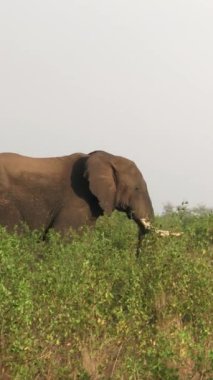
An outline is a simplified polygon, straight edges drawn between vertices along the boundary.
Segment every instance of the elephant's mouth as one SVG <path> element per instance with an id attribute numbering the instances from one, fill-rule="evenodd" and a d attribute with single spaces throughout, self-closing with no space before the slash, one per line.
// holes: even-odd
<path id="1" fill-rule="evenodd" d="M 137 224 L 138 225 L 140 234 L 143 235 L 151 231 L 152 230 L 152 226 L 150 221 L 148 221 L 150 220 L 146 218 L 142 218 L 140 219 L 134 219 Z"/>
<path id="2" fill-rule="evenodd" d="M 141 218 L 143 219 L 140 219 L 140 222 L 148 232 L 150 230 L 152 229 L 151 221 L 150 223 L 149 219 L 145 218 Z"/>
<path id="3" fill-rule="evenodd" d="M 149 219 L 147 218 L 137 218 L 135 213 L 131 210 L 128 210 L 127 213 L 128 218 L 134 220 L 137 224 L 139 228 L 139 230 L 142 235 L 147 233 L 150 231 L 152 231 L 158 235 L 158 236 L 165 237 L 173 236 L 178 237 L 182 236 L 183 233 L 181 232 L 171 232 L 167 230 L 158 229 L 152 225 Z"/>
<path id="4" fill-rule="evenodd" d="M 150 222 L 148 218 L 138 218 L 135 212 L 129 209 L 128 208 L 127 213 L 128 218 L 134 220 L 138 225 L 141 231 L 146 232 L 150 231 L 152 228 L 151 222 Z"/>

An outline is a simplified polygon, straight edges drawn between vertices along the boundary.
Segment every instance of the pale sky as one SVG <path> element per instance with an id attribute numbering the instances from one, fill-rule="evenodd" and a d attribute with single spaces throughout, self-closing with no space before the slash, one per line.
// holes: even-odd
<path id="1" fill-rule="evenodd" d="M 213 208 L 213 160 L 212 156 L 213 146 L 213 0 L 207 0 L 36 0 L 1 0 L 0 8 L 0 151 L 11 151 L 32 156 L 54 156 L 82 152 L 86 153 L 99 149 L 134 159 L 146 179 L 155 210 L 158 213 L 167 202 L 177 205 L 186 199 L 191 207 L 202 204 Z"/>

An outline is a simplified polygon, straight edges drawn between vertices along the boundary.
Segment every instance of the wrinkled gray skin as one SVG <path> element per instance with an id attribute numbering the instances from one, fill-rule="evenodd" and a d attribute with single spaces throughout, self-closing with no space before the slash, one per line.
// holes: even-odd
<path id="1" fill-rule="evenodd" d="M 51 227 L 64 234 L 70 227 L 77 229 L 86 224 L 94 224 L 97 218 L 105 213 L 109 215 L 116 209 L 124 212 L 138 224 L 140 231 L 140 235 L 147 232 L 141 219 L 152 220 L 154 213 L 146 184 L 141 173 L 131 160 L 100 151 L 88 154 L 75 153 L 69 156 L 54 158 L 31 158 L 11 153 L 0 153 L 0 224 L 5 226 L 10 230 L 24 222 L 32 229 L 44 228 L 44 236 Z"/>

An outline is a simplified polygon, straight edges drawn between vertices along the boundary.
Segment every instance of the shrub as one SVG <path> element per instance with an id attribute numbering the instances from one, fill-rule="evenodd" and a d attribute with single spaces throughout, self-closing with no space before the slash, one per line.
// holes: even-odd
<path id="1" fill-rule="evenodd" d="M 213 220 L 211 215 L 194 216 L 177 213 L 159 218 L 158 225 L 179 229 L 184 232 L 181 238 L 171 237 L 161 238 L 152 233 L 145 237 L 139 259 L 135 256 L 137 229 L 134 223 L 126 219 L 124 215 L 115 212 L 112 218 L 104 217 L 99 220 L 95 229 L 85 229 L 80 236 L 75 234 L 70 241 L 63 241 L 58 233 L 51 233 L 47 243 L 39 241 L 39 233 L 27 232 L 23 235 L 9 234 L 2 228 L 0 232 L 0 279 L 1 341 L 0 347 L 1 365 L 1 378 L 16 379 L 115 379 L 191 379 L 194 375 L 201 379 L 210 379 L 212 375 L 212 314 L 213 277 L 212 272 L 212 232 Z"/>

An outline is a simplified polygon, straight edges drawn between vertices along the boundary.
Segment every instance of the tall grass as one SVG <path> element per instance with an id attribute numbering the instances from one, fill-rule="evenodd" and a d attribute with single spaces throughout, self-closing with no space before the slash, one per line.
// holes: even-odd
<path id="1" fill-rule="evenodd" d="M 135 224 L 127 220 L 124 215 L 116 213 L 111 217 L 104 217 L 99 220 L 95 229 L 85 229 L 80 236 L 74 234 L 71 241 L 63 241 L 57 233 L 51 233 L 46 243 L 40 241 L 38 232 L 33 233 L 27 232 L 20 237 L 15 234 L 9 234 L 1 227 L 0 232 L 0 378 L 20 380 L 41 379 L 61 380 L 116 379 L 167 380 L 184 379 L 213 379 L 213 276 L 212 269 L 213 247 L 213 215 L 194 216 L 180 211 L 157 219 L 157 225 L 184 232 L 183 236 L 161 238 L 152 233 L 145 237 L 139 259 L 135 255 L 137 240 L 137 230 Z"/>

